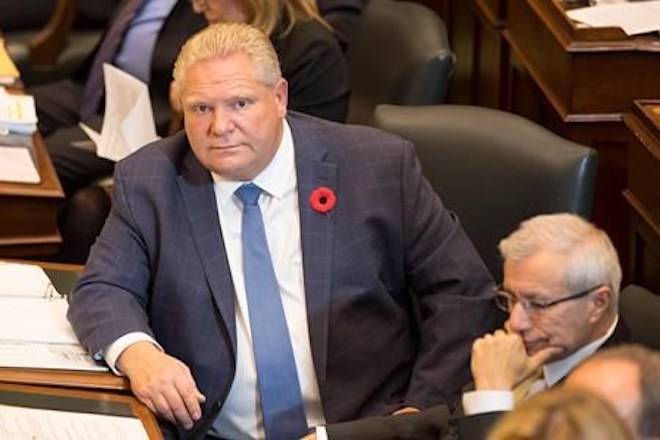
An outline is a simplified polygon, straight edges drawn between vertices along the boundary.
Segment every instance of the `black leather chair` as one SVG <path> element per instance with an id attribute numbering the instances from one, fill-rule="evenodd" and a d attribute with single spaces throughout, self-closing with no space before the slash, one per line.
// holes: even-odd
<path id="1" fill-rule="evenodd" d="M 628 326 L 630 331 L 631 341 L 648 347 L 655 350 L 660 350 L 660 295 L 657 295 L 642 287 L 635 285 L 630 285 L 621 290 L 620 296 L 620 313 Z"/>
<path id="2" fill-rule="evenodd" d="M 352 93 L 349 104 L 347 123 L 369 124 L 372 119 L 374 107 L 379 104 L 418 105 L 437 104 L 443 102 L 454 63 L 454 56 L 450 49 L 444 23 L 431 9 L 417 3 L 388 0 L 371 0 L 362 14 L 348 51 Z"/>
<path id="3" fill-rule="evenodd" d="M 595 150 L 563 139 L 542 127 L 516 115 L 487 108 L 453 105 L 407 107 L 402 106 L 381 105 L 375 111 L 375 125 L 413 141 L 425 175 L 448 208 L 457 213 L 477 249 L 496 280 L 500 280 L 502 263 L 497 248 L 498 241 L 514 230 L 521 221 L 538 214 L 557 212 L 572 212 L 588 218 L 591 213 L 597 157 Z"/>

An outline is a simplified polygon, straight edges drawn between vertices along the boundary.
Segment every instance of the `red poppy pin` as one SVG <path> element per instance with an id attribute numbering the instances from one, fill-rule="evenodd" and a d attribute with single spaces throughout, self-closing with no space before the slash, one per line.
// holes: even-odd
<path id="1" fill-rule="evenodd" d="M 311 193 L 309 201 L 312 208 L 316 211 L 320 213 L 326 213 L 330 211 L 334 208 L 336 202 L 336 198 L 335 194 L 331 188 L 325 187 L 318 187 Z"/>

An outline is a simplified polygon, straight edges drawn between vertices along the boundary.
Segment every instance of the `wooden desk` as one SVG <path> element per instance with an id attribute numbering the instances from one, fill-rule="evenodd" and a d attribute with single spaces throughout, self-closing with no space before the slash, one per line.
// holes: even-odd
<path id="1" fill-rule="evenodd" d="M 37 133 L 34 137 L 33 157 L 42 181 L 38 184 L 25 184 L 0 182 L 0 257 L 22 257 L 34 255 L 45 255 L 55 253 L 62 240 L 57 227 L 57 216 L 58 202 L 65 197 L 42 138 Z"/>
<path id="2" fill-rule="evenodd" d="M 631 209 L 630 255 L 628 263 L 632 282 L 639 284 L 660 295 L 660 99 L 657 100 L 640 100 L 636 101 L 632 112 L 625 115 L 624 120 L 626 126 L 634 136 L 634 141 L 630 144 L 628 168 L 628 186 L 624 195 Z"/>
<path id="3" fill-rule="evenodd" d="M 507 0 L 506 5 L 506 24 L 501 31 L 508 47 L 508 71 L 505 76 L 504 97 L 501 107 L 540 123 L 561 136 L 596 149 L 599 154 L 593 220 L 608 232 L 623 261 L 627 261 L 629 224 L 627 206 L 622 194 L 627 185 L 627 153 L 632 137 L 623 124 L 623 114 L 630 110 L 634 99 L 657 97 L 660 90 L 660 39 L 656 36 L 627 37 L 620 28 L 578 28 L 567 16 L 558 0 Z"/>
<path id="4" fill-rule="evenodd" d="M 150 440 L 159 440 L 163 438 L 156 419 L 150 411 L 134 397 L 110 393 L 85 391 L 48 387 L 39 387 L 0 383 L 0 403 L 14 404 L 17 395 L 22 399 L 28 400 L 31 407 L 50 409 L 52 408 L 76 410 L 80 412 L 90 412 L 99 414 L 128 416 L 140 419 Z"/>

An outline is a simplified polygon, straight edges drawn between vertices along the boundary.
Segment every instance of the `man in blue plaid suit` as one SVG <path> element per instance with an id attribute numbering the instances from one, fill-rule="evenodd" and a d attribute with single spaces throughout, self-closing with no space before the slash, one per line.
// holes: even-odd
<path id="1" fill-rule="evenodd" d="M 261 188 L 259 206 L 293 351 L 307 427 L 322 430 L 324 424 L 363 417 L 422 409 L 454 398 L 469 377 L 469 357 L 472 340 L 497 325 L 490 276 L 453 213 L 445 209 L 422 174 L 411 143 L 371 128 L 334 124 L 286 110 L 287 88 L 269 40 L 254 28 L 239 24 L 222 24 L 203 31 L 184 45 L 174 70 L 185 114 L 185 131 L 149 145 L 116 165 L 112 213 L 94 247 L 71 302 L 69 317 L 79 338 L 91 352 L 103 357 L 117 374 L 126 374 L 137 397 L 163 418 L 166 435 L 182 438 L 265 438 L 260 383 L 266 378 L 256 368 L 250 329 L 270 322 L 252 323 L 246 300 L 246 282 L 251 277 L 242 264 L 241 203 L 234 192 L 249 183 Z"/>

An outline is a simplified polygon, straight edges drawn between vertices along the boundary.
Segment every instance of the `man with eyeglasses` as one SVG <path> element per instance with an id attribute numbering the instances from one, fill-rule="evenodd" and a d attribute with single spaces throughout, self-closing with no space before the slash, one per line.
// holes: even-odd
<path id="1" fill-rule="evenodd" d="M 558 384 L 582 361 L 601 348 L 626 341 L 628 337 L 625 325 L 618 315 L 618 298 L 621 279 L 621 270 L 616 252 L 605 232 L 577 216 L 570 214 L 539 215 L 524 222 L 511 235 L 500 242 L 499 248 L 504 260 L 504 282 L 497 292 L 496 303 L 510 315 L 503 329 L 477 339 L 473 345 L 471 366 L 476 390 L 463 394 L 463 407 L 467 416 L 460 425 L 468 431 L 475 429 L 485 430 L 501 411 L 511 410 L 517 400 Z"/>
<path id="2" fill-rule="evenodd" d="M 626 326 L 618 315 L 618 298 L 621 279 L 621 270 L 616 252 L 605 232 L 577 216 L 570 214 L 553 214 L 534 217 L 522 223 L 516 231 L 500 242 L 499 248 L 504 260 L 504 280 L 496 295 L 497 305 L 509 315 L 504 328 L 483 336 L 473 343 L 471 366 L 475 389 L 463 394 L 463 414 L 450 416 L 449 407 L 437 406 L 416 414 L 364 420 L 327 427 L 328 439 L 333 440 L 356 439 L 434 439 L 457 435 L 460 440 L 485 438 L 489 428 L 501 413 L 512 409 L 516 401 L 561 383 L 578 364 L 602 348 L 625 342 L 629 339 Z"/>

